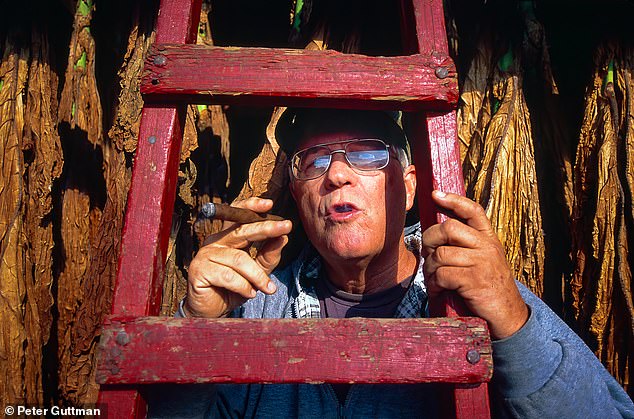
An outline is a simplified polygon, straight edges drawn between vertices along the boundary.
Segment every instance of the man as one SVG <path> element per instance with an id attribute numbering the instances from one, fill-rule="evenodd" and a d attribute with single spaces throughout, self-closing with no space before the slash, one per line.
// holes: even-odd
<path id="1" fill-rule="evenodd" d="M 464 197 L 435 191 L 431 201 L 420 205 L 436 205 L 460 218 L 430 227 L 421 236 L 419 231 L 404 233 L 405 214 L 413 206 L 416 184 L 416 168 L 410 164 L 405 134 L 387 112 L 319 110 L 287 110 L 276 130 L 277 139 L 290 157 L 290 189 L 310 243 L 293 263 L 283 269 L 276 269 L 292 226 L 290 221 L 272 221 L 230 226 L 213 237 L 210 244 L 201 248 L 189 267 L 188 294 L 180 309 L 180 316 L 205 317 L 238 316 L 252 318 L 307 317 L 408 317 L 425 316 L 427 301 L 445 290 L 454 290 L 474 313 L 487 321 L 494 344 L 494 375 L 492 386 L 497 397 L 496 413 L 519 417 L 634 417 L 632 402 L 584 344 L 537 298 L 514 280 L 501 246 L 481 207 Z M 288 385 L 189 386 L 151 407 L 150 416 L 321 417 L 433 417 L 438 415 L 438 388 L 433 385 Z M 235 204 L 261 213 L 271 209 L 272 201 L 254 198 Z M 255 241 L 266 241 L 253 260 L 243 249 Z"/>

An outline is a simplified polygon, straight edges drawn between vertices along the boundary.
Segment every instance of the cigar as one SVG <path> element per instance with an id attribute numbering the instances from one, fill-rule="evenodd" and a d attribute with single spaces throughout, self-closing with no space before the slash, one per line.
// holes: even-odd
<path id="1" fill-rule="evenodd" d="M 251 210 L 231 206 L 227 204 L 209 202 L 203 205 L 201 209 L 200 214 L 202 217 L 210 219 L 214 218 L 220 220 L 231 221 L 244 224 L 265 221 L 269 220 L 274 221 L 283 221 L 285 218 L 271 214 L 260 214 Z"/>

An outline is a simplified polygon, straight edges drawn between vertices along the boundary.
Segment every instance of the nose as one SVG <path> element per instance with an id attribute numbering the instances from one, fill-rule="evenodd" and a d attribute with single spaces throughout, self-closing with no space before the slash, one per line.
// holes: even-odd
<path id="1" fill-rule="evenodd" d="M 334 152 L 331 157 L 331 162 L 329 167 L 324 176 L 324 180 L 326 187 L 333 188 L 339 188 L 347 184 L 352 184 L 356 176 L 356 172 L 351 168 L 346 159 L 343 152 Z"/>

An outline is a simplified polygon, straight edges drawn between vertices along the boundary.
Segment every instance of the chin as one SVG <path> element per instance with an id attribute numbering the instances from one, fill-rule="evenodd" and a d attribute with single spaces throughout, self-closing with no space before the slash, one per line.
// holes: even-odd
<path id="1" fill-rule="evenodd" d="M 342 259 L 352 259 L 363 258 L 377 253 L 377 249 L 372 248 L 370 245 L 372 239 L 368 237 L 361 237 L 350 234 L 344 234 L 342 235 L 336 235 L 327 243 L 326 247 L 329 252 L 330 253 Z"/>

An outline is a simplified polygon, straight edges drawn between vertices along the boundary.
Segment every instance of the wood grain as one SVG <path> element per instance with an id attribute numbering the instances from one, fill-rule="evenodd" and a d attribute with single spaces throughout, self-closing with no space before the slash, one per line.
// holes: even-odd
<path id="1" fill-rule="evenodd" d="M 439 382 L 470 383 L 488 381 L 492 373 L 491 345 L 485 321 L 477 318 L 389 319 L 276 319 L 258 320 L 236 319 L 181 319 L 150 317 L 144 318 L 115 318 L 106 323 L 100 344 L 100 359 L 97 376 L 98 382 L 112 384 L 143 383 L 255 383 L 259 382 L 276 383 L 288 382 L 295 383 L 400 383 Z M 471 364 L 466 358 L 470 350 L 471 360 Z"/>
<path id="2" fill-rule="evenodd" d="M 147 59 L 141 89 L 147 101 L 160 101 L 168 97 L 170 101 L 232 103 L 263 105 L 283 105 L 321 107 L 390 109 L 413 110 L 418 109 L 449 110 L 456 106 L 458 95 L 455 67 L 448 55 L 416 55 L 392 57 L 375 57 L 326 51 L 258 48 L 226 48 L 197 45 L 164 45 L 155 45 Z M 440 68 L 447 73 L 440 79 L 435 72 Z"/>

